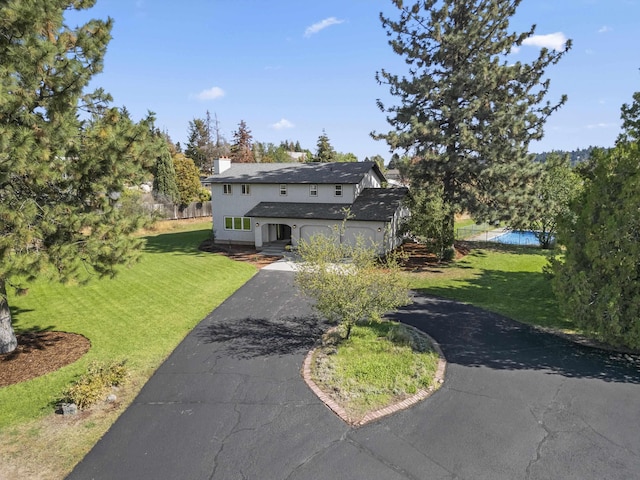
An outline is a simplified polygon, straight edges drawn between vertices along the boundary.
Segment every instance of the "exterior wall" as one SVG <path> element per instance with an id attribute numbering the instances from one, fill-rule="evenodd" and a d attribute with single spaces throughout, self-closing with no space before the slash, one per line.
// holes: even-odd
<path id="1" fill-rule="evenodd" d="M 213 227 L 214 236 L 216 242 L 228 242 L 237 243 L 254 244 L 255 236 L 255 222 L 251 221 L 251 230 L 247 231 L 229 230 L 225 230 L 224 217 L 241 217 L 257 204 L 260 200 L 256 196 L 250 195 L 241 195 L 241 185 L 232 185 L 232 195 L 227 195 L 223 193 L 223 185 L 215 183 L 212 186 L 212 205 Z"/>
<path id="2" fill-rule="evenodd" d="M 213 229 L 216 241 L 221 242 L 254 243 L 255 235 L 255 220 L 251 222 L 252 231 L 225 230 L 224 217 L 241 217 L 260 202 L 330 203 L 337 203 L 352 204 L 354 200 L 354 185 L 348 184 L 343 185 L 343 193 L 341 197 L 335 196 L 335 184 L 318 184 L 318 195 L 314 197 L 309 195 L 310 189 L 309 184 L 287 184 L 287 195 L 280 195 L 280 184 L 250 184 L 249 195 L 242 195 L 242 184 L 231 184 L 232 191 L 231 195 L 223 193 L 223 184 L 215 183 L 211 187 L 213 211 Z M 274 221 L 273 223 L 289 224 L 285 221 Z M 269 237 L 265 231 L 263 236 L 267 242 Z"/>
<path id="3" fill-rule="evenodd" d="M 379 178 L 374 173 L 371 169 L 364 177 L 359 184 L 355 185 L 354 193 L 355 191 L 355 198 L 360 194 L 363 189 L 368 188 L 381 188 L 381 184 Z"/>

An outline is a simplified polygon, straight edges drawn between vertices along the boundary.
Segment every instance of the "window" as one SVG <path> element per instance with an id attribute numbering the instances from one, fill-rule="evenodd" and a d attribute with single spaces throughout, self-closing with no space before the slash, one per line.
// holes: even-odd
<path id="1" fill-rule="evenodd" d="M 248 184 L 242 184 L 241 187 L 241 191 L 242 195 L 250 195 L 250 185 Z"/>
<path id="2" fill-rule="evenodd" d="M 280 195 L 282 196 L 286 196 L 287 194 L 287 185 L 285 184 L 281 184 L 280 187 Z"/>
<path id="3" fill-rule="evenodd" d="M 248 217 L 224 217 L 224 225 L 225 230 L 232 230 L 251 231 L 251 219 Z"/>
<path id="4" fill-rule="evenodd" d="M 223 193 L 226 195 L 231 195 L 232 193 L 232 185 L 230 184 L 223 184 Z"/>
<path id="5" fill-rule="evenodd" d="M 335 185 L 335 196 L 342 196 L 343 188 L 342 190 L 342 185 Z"/>
<path id="6" fill-rule="evenodd" d="M 317 184 L 311 184 L 309 187 L 309 195 L 312 197 L 317 197 L 318 195 L 318 189 Z"/>

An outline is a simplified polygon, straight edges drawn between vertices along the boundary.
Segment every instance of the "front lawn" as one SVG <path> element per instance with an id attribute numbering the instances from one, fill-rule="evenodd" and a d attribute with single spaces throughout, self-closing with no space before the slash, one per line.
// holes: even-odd
<path id="1" fill-rule="evenodd" d="M 18 332 L 40 329 L 78 333 L 87 337 L 91 343 L 90 351 L 78 361 L 55 372 L 15 385 L 0 388 L 0 449 L 23 442 L 37 443 L 41 451 L 46 444 L 42 437 L 47 425 L 37 420 L 51 414 L 63 388 L 84 371 L 92 360 L 108 361 L 126 359 L 134 389 L 139 389 L 160 364 L 197 323 L 255 274 L 256 268 L 248 264 L 233 261 L 223 256 L 198 251 L 197 246 L 210 235 L 211 222 L 191 222 L 182 230 L 148 236 L 140 263 L 123 271 L 114 279 L 95 280 L 84 286 L 68 286 L 42 281 L 31 284 L 27 296 L 10 295 L 9 299 L 14 319 L 14 326 Z M 68 451 L 53 451 L 52 455 L 71 456 L 64 461 L 66 468 L 75 464 L 93 443 L 84 446 L 85 451 L 74 451 L 74 446 L 68 446 Z M 82 426 L 82 430 L 90 430 L 94 443 L 109 425 L 92 421 Z M 131 391 L 128 395 L 130 401 L 135 393 Z M 24 431 L 23 425 L 29 425 L 28 432 Z M 21 455 L 17 446 L 15 455 Z"/>

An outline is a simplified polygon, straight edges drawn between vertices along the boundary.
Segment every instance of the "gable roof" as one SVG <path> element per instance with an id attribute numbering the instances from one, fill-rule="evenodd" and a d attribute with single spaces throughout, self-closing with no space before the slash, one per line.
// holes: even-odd
<path id="1" fill-rule="evenodd" d="M 211 184 L 230 183 L 289 184 L 358 184 L 372 168 L 381 182 L 386 180 L 376 163 L 371 161 L 365 162 L 342 162 L 320 163 L 233 163 L 230 168 L 221 173 L 207 178 L 206 182 Z"/>
<path id="2" fill-rule="evenodd" d="M 246 217 L 294 218 L 301 219 L 342 220 L 345 216 L 345 208 L 350 208 L 350 220 L 361 221 L 381 221 L 386 222 L 391 221 L 395 213 L 408 193 L 408 188 L 368 188 L 363 190 L 352 205 L 331 203 L 304 203 L 282 202 L 261 202 L 246 213 Z"/>

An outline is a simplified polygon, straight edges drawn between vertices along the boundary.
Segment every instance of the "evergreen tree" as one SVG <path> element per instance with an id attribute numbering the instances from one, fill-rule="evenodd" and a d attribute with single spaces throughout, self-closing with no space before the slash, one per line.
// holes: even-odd
<path id="1" fill-rule="evenodd" d="M 250 163 L 254 162 L 254 159 L 252 151 L 252 139 L 251 132 L 248 128 L 245 121 L 241 120 L 238 127 L 238 130 L 233 133 L 233 142 L 231 146 L 231 151 L 230 156 L 232 162 L 241 163 Z"/>
<path id="2" fill-rule="evenodd" d="M 200 170 L 207 170 L 212 159 L 210 157 L 212 143 L 211 138 L 211 133 L 208 125 L 206 119 L 194 118 L 189 124 L 187 146 L 185 150 L 185 155 L 193 161 Z"/>
<path id="3" fill-rule="evenodd" d="M 168 148 L 164 148 L 162 152 L 158 157 L 156 161 L 154 170 L 153 191 L 154 197 L 162 202 L 173 203 L 180 203 L 180 196 L 177 185 L 175 167 L 170 152 Z"/>
<path id="4" fill-rule="evenodd" d="M 179 199 L 177 203 L 182 206 L 188 205 L 192 202 L 198 201 L 202 198 L 203 188 L 200 182 L 200 172 L 194 162 L 183 154 L 177 154 L 172 157 L 175 170 L 176 185 Z"/>
<path id="5" fill-rule="evenodd" d="M 387 107 L 380 100 L 377 105 L 384 111 L 393 130 L 386 134 L 371 133 L 375 139 L 385 139 L 393 150 L 401 149 L 419 158 L 412 174 L 414 187 L 441 191 L 449 213 L 444 220 L 449 243 L 453 244 L 455 212 L 470 211 L 476 218 L 491 221 L 510 217 L 510 202 L 518 196 L 524 196 L 536 173 L 528 154 L 529 142 L 542 138 L 545 119 L 567 100 L 565 96 L 555 105 L 543 101 L 549 86 L 549 80 L 543 78 L 545 67 L 557 62 L 571 45 L 569 41 L 562 51 L 542 49 L 534 62 L 524 63 L 505 58 L 517 47 L 534 34 L 534 29 L 518 34 L 509 32 L 509 21 L 522 0 L 425 0 L 403 7 L 403 0 L 393 0 L 400 14 L 399 21 L 380 16 L 394 52 L 403 57 L 409 66 L 408 75 L 399 75 L 383 70 L 375 75 L 379 83 L 389 85 L 391 94 L 400 98 L 400 105 Z"/>
<path id="6" fill-rule="evenodd" d="M 330 143 L 329 139 L 324 129 L 319 137 L 317 143 L 317 151 L 313 161 L 318 162 L 331 162 L 336 161 L 336 153 L 334 149 Z"/>
<path id="7" fill-rule="evenodd" d="M 151 167 L 162 143 L 154 133 L 153 117 L 136 124 L 130 120 L 126 111 L 109 106 L 110 97 L 101 90 L 84 92 L 93 75 L 101 71 L 112 25 L 111 21 L 92 20 L 71 30 L 64 22 L 64 12 L 72 8 L 82 9 L 93 5 L 93 1 L 52 0 L 47 2 L 13 1 L 0 3 L 0 163 L 0 353 L 12 351 L 16 345 L 6 287 L 23 288 L 23 284 L 41 277 L 64 281 L 86 279 L 92 274 L 113 276 L 117 265 L 132 263 L 143 240 L 128 235 L 143 224 L 145 216 L 119 208 L 119 200 L 127 185 L 140 181 Z M 80 120 L 79 109 L 89 113 L 85 120 Z"/>
<path id="8" fill-rule="evenodd" d="M 565 215 L 558 228 L 559 242 L 566 247 L 563 260 L 556 259 L 553 263 L 553 286 L 563 313 L 573 320 L 586 331 L 594 334 L 606 342 L 635 349 L 640 349 L 640 244 L 640 216 L 637 209 L 640 204 L 640 92 L 634 95 L 634 103 L 623 107 L 623 133 L 612 150 L 594 150 L 590 161 L 591 165 L 582 191 L 572 203 L 570 213 Z"/>

